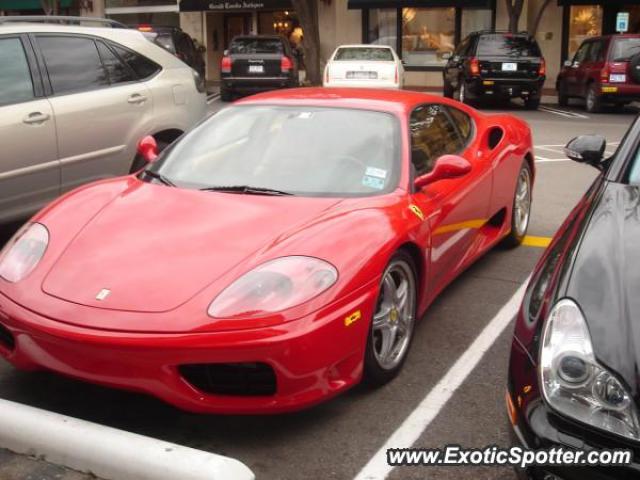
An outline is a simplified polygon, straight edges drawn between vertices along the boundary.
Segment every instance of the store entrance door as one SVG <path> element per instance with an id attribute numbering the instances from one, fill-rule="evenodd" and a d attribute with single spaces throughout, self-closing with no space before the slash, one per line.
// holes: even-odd
<path id="1" fill-rule="evenodd" d="M 252 18 L 252 13 L 235 13 L 225 15 L 224 20 L 225 41 L 224 48 L 228 49 L 230 42 L 235 36 L 242 35 L 247 35 L 251 34 Z"/>

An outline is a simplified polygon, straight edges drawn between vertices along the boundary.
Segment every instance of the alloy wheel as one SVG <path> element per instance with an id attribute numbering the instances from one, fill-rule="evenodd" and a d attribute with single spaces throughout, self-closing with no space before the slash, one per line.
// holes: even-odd
<path id="1" fill-rule="evenodd" d="M 531 176 L 528 168 L 523 168 L 519 174 L 514 205 L 514 226 L 518 236 L 523 236 L 527 231 L 530 217 L 531 199 Z"/>

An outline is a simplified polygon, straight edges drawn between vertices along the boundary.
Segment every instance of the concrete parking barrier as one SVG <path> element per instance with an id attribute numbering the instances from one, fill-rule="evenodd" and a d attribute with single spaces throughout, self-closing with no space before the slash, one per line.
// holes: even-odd
<path id="1" fill-rule="evenodd" d="M 251 480 L 256 478 L 247 466 L 234 459 L 120 430 L 0 399 L 0 447 L 19 453 L 41 457 L 49 462 L 83 472 L 89 472 L 106 480 Z"/>

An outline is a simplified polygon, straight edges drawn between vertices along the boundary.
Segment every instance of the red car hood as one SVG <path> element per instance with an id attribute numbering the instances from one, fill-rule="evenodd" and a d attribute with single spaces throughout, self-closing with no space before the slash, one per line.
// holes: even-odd
<path id="1" fill-rule="evenodd" d="M 47 294 L 78 304 L 114 310 L 145 312 L 161 312 L 175 309 L 253 253 L 277 241 L 298 226 L 315 219 L 340 200 L 324 198 L 274 197 L 194 191 L 144 184 L 123 194 L 108 204 L 80 230 L 45 277 L 42 287 Z"/>

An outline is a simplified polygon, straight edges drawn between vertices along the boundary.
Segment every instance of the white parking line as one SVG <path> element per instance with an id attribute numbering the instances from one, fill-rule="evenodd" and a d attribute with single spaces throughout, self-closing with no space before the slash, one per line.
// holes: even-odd
<path id="1" fill-rule="evenodd" d="M 589 119 L 590 117 L 576 112 L 565 110 L 558 109 L 546 106 L 542 106 L 538 109 L 546 112 L 555 114 L 566 118 L 570 118 Z"/>
<path id="2" fill-rule="evenodd" d="M 255 480 L 254 474 L 242 463 L 234 459 L 119 430 L 28 406 L 0 399 L 0 447 L 18 453 L 40 457 L 50 462 L 83 472 L 89 472 L 107 480 Z"/>
<path id="3" fill-rule="evenodd" d="M 356 476 L 354 480 L 381 480 L 386 478 L 394 468 L 387 463 L 386 453 L 388 448 L 411 448 L 444 407 L 452 396 L 478 364 L 497 339 L 511 322 L 517 312 L 527 284 L 528 278 L 484 329 L 444 376 L 376 453 Z"/>

